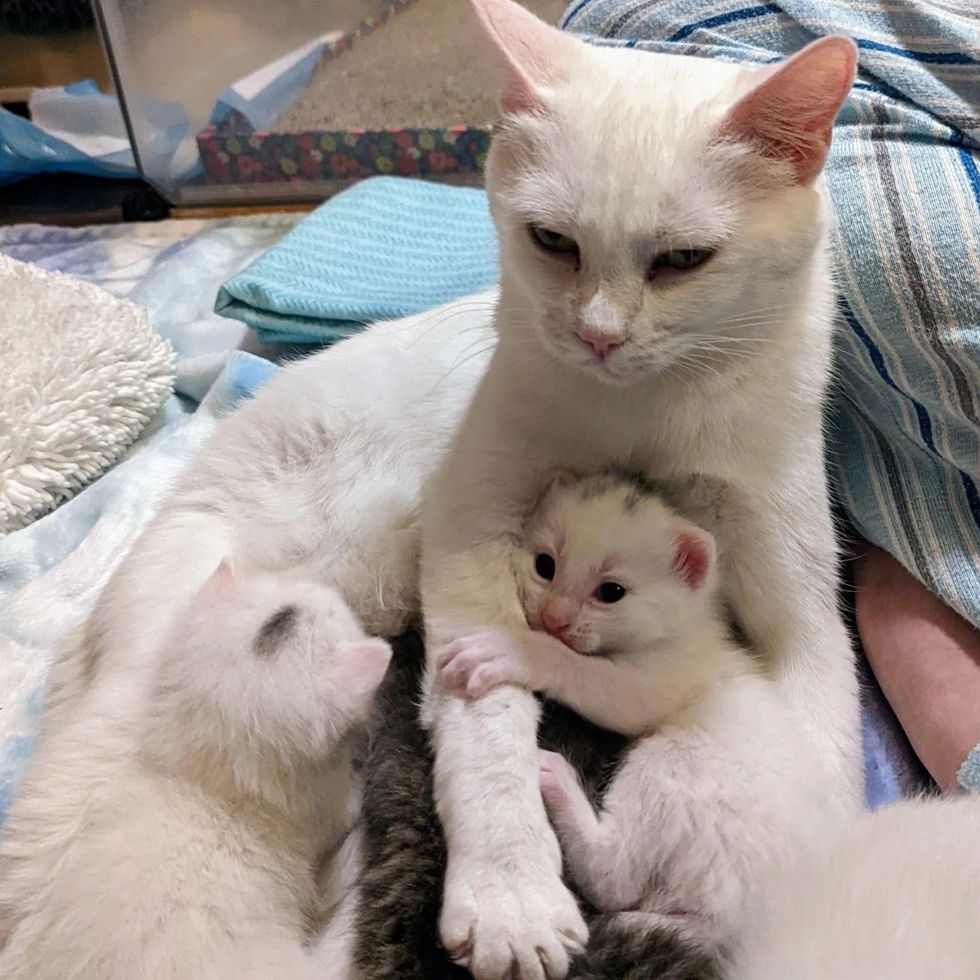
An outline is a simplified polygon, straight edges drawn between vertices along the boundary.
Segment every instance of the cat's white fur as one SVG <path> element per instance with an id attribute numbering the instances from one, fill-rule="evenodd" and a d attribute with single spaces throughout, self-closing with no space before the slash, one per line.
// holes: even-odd
<path id="1" fill-rule="evenodd" d="M 859 817 L 838 837 L 786 863 L 745 911 L 753 927 L 746 930 L 729 974 L 731 980 L 959 980 L 975 980 L 980 971 L 980 799 L 974 798 L 905 801 Z"/>
<path id="2" fill-rule="evenodd" d="M 629 913 L 633 928 L 669 925 L 720 951 L 727 950 L 742 926 L 747 896 L 794 855 L 837 830 L 846 814 L 793 711 L 744 650 L 729 640 L 718 604 L 713 540 L 636 482 L 601 475 L 552 488 L 530 519 L 516 576 L 527 623 L 537 626 L 543 617 L 556 632 L 478 633 L 452 643 L 438 666 L 441 687 L 477 699 L 501 684 L 516 684 L 558 700 L 605 728 L 631 735 L 648 733 L 633 745 L 606 792 L 597 816 L 566 759 L 554 753 L 541 752 L 541 789 L 571 877 L 599 911 Z M 596 593 L 603 582 L 623 586 L 626 594 L 611 604 Z M 535 557 L 547 554 L 555 563 L 555 573 L 546 579 L 535 571 Z"/>
<path id="3" fill-rule="evenodd" d="M 3 855 L 4 901 L 20 907 L 17 921 L 5 921 L 5 944 L 0 954 L 0 974 L 7 980 L 247 980 L 313 980 L 324 973 L 305 947 L 307 923 L 342 896 L 318 894 L 315 870 L 344 844 L 356 814 L 357 794 L 351 756 L 392 653 L 385 641 L 368 639 L 336 592 L 322 585 L 265 575 L 241 575 L 223 563 L 179 616 L 161 651 L 145 716 L 128 761 L 110 774 L 85 771 L 84 778 L 106 779 L 82 802 L 70 791 L 58 802 L 84 807 L 67 847 L 22 853 L 23 839 L 9 841 Z M 51 778 L 74 791 L 73 758 L 67 754 Z"/>
<path id="4" fill-rule="evenodd" d="M 501 243 L 501 292 L 496 321 L 500 340 L 445 462 L 431 485 L 423 518 L 422 592 L 430 665 L 457 636 L 484 627 L 507 630 L 527 628 L 511 570 L 517 531 L 547 468 L 563 465 L 589 472 L 615 463 L 686 487 L 681 509 L 714 533 L 722 545 L 724 593 L 752 645 L 832 773 L 838 796 L 857 808 L 861 795 L 857 692 L 848 638 L 836 605 L 836 553 L 823 464 L 822 403 L 830 372 L 833 296 L 827 254 L 827 211 L 819 175 L 834 116 L 854 77 L 854 45 L 842 39 L 824 39 L 775 70 L 591 46 L 548 27 L 509 0 L 473 0 L 500 63 L 502 119 L 488 161 L 487 188 Z M 431 692 L 424 712 L 433 732 L 435 800 L 446 834 L 449 859 L 440 926 L 446 948 L 480 979 L 561 977 L 586 934 L 578 908 L 561 880 L 561 854 L 537 790 L 536 703 L 529 693 L 506 686 L 473 703 Z M 717 249 L 713 259 L 685 275 L 666 271 L 654 256 L 703 246 Z M 578 249 L 549 255 L 531 238 L 533 226 L 573 239 Z M 589 344 L 619 345 L 605 357 Z"/>

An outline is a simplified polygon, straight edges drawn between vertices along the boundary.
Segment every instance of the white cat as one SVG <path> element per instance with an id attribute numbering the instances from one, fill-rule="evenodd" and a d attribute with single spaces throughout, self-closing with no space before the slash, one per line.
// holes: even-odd
<path id="1" fill-rule="evenodd" d="M 501 120 L 488 161 L 487 187 L 501 245 L 501 291 L 496 320 L 499 342 L 443 467 L 430 485 L 423 517 L 422 597 L 430 659 L 440 657 L 452 639 L 478 628 L 527 629 L 511 571 L 518 530 L 547 469 L 564 465 L 590 473 L 614 464 L 687 486 L 681 509 L 714 533 L 723 547 L 725 600 L 835 778 L 836 793 L 856 809 L 862 799 L 857 692 L 849 641 L 835 604 L 836 554 L 823 465 L 822 404 L 828 379 L 834 306 L 827 256 L 827 211 L 820 178 L 835 116 L 855 76 L 855 45 L 842 37 L 819 40 L 780 66 L 760 68 L 589 45 L 545 25 L 510 0 L 473 0 L 499 65 Z M 536 703 L 527 692 L 506 686 L 475 702 L 432 694 L 425 705 L 435 751 L 435 793 L 450 855 L 440 927 L 445 948 L 480 979 L 561 977 L 586 934 L 581 916 L 560 877 L 561 854 L 537 790 Z"/>
<path id="2" fill-rule="evenodd" d="M 975 980 L 980 974 L 980 799 L 962 798 L 902 802 L 857 818 L 840 837 L 787 863 L 746 910 L 752 928 L 746 930 L 729 974 L 731 980 L 944 980 Z"/>
<path id="3" fill-rule="evenodd" d="M 241 576 L 224 562 L 182 613 L 163 649 L 137 744 L 129 761 L 92 786 L 64 841 L 20 836 L 7 844 L 3 856 L 5 945 L 0 954 L 0 974 L 7 980 L 313 980 L 326 974 L 305 948 L 308 922 L 343 896 L 318 894 L 314 875 L 321 860 L 334 854 L 349 835 L 356 812 L 357 790 L 350 757 L 392 653 L 385 641 L 368 639 L 336 593 L 321 585 L 269 576 Z M 49 775 L 66 788 L 62 804 L 73 807 L 79 795 L 72 783 L 103 777 L 65 754 L 60 772 Z"/>
<path id="4" fill-rule="evenodd" d="M 640 480 L 605 475 L 554 484 L 528 521 L 515 577 L 527 622 L 535 632 L 480 632 L 453 642 L 438 665 L 440 686 L 479 699 L 497 685 L 515 684 L 558 700 L 604 728 L 639 736 L 606 792 L 597 817 L 568 762 L 556 753 L 541 752 L 541 788 L 571 876 L 599 911 L 626 913 L 635 929 L 666 925 L 720 951 L 727 950 L 742 923 L 747 894 L 798 850 L 835 831 L 845 815 L 793 712 L 745 651 L 729 640 L 718 602 L 714 538 L 681 517 Z"/>

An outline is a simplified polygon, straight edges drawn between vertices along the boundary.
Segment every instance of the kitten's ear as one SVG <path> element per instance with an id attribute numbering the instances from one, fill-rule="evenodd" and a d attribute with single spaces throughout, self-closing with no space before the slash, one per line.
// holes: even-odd
<path id="1" fill-rule="evenodd" d="M 814 42 L 768 73 L 768 77 L 737 103 L 729 113 L 722 126 L 723 136 L 752 140 L 765 155 L 786 162 L 792 167 L 796 183 L 805 184 L 814 178 L 823 167 L 830 145 L 834 120 L 854 81 L 857 59 L 857 47 L 849 38 L 832 36 Z"/>
<path id="2" fill-rule="evenodd" d="M 239 595 L 241 582 L 241 576 L 231 559 L 225 557 L 204 585 L 204 592 L 213 600 L 225 603 L 234 602 Z"/>
<path id="3" fill-rule="evenodd" d="M 385 676 L 392 654 L 392 650 L 389 644 L 383 640 L 375 638 L 366 638 L 362 640 L 345 641 L 338 644 L 336 654 L 344 692 L 349 693 L 354 700 L 362 701 L 372 696 Z"/>
<path id="4" fill-rule="evenodd" d="M 555 490 L 570 486 L 581 478 L 581 474 L 570 468 L 556 466 L 546 471 L 541 487 L 534 500 L 532 511 L 537 509 L 551 493 Z"/>
<path id="5" fill-rule="evenodd" d="M 563 67 L 578 42 L 572 36 L 546 24 L 512 0 L 471 0 L 476 16 L 491 46 L 497 65 L 499 106 L 504 114 L 539 110 L 544 106 L 540 90 L 560 82 L 564 76 Z"/>
<path id="6" fill-rule="evenodd" d="M 688 525 L 678 532 L 674 540 L 674 553 L 672 569 L 692 591 L 698 591 L 704 586 L 714 566 L 716 551 L 714 539 L 710 533 L 700 528 Z"/>

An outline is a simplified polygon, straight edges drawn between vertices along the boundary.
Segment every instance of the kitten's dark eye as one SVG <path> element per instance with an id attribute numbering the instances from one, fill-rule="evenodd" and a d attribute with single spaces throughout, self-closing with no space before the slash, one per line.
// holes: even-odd
<path id="1" fill-rule="evenodd" d="M 541 578 L 547 581 L 552 581 L 555 575 L 556 569 L 556 564 L 554 559 L 546 553 L 538 554 L 535 560 L 535 571 Z"/>
<path id="2" fill-rule="evenodd" d="M 579 251 L 578 245 L 575 240 L 561 233 L 537 226 L 530 226 L 529 230 L 533 241 L 544 250 L 553 253 L 577 256 Z"/>
<path id="3" fill-rule="evenodd" d="M 601 602 L 607 604 L 612 604 L 618 602 L 625 596 L 627 591 L 625 587 L 616 582 L 608 581 L 601 584 L 597 589 L 594 596 Z"/>
<path id="4" fill-rule="evenodd" d="M 693 269 L 707 262 L 715 253 L 715 249 L 709 248 L 696 248 L 694 249 L 676 249 L 658 254 L 652 262 L 649 274 L 651 278 L 660 270 L 667 269 L 678 271 L 685 271 Z"/>

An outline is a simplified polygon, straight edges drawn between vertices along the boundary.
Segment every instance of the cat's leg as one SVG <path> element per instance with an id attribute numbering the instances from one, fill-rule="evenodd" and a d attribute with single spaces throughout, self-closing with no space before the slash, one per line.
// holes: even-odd
<path id="1" fill-rule="evenodd" d="M 438 680 L 445 690 L 477 700 L 499 685 L 512 684 L 543 693 L 601 727 L 629 736 L 635 736 L 650 731 L 688 693 L 689 688 L 673 690 L 667 681 L 650 679 L 634 666 L 595 656 L 582 656 L 555 638 L 543 632 L 484 630 L 463 636 L 449 644 L 437 662 Z"/>
<path id="2" fill-rule="evenodd" d="M 633 908 L 642 899 L 650 877 L 644 871 L 648 866 L 645 860 L 636 860 L 629 843 L 632 836 L 620 820 L 607 811 L 598 816 L 587 799 L 575 772 L 565 758 L 558 753 L 539 751 L 541 793 L 560 841 L 569 873 L 589 900 L 602 911 L 613 912 Z"/>
<path id="3" fill-rule="evenodd" d="M 425 718 L 431 729 L 434 752 L 434 796 L 446 839 L 448 859 L 440 926 L 443 943 L 452 957 L 469 968 L 478 980 L 496 980 L 513 974 L 525 980 L 565 977 L 571 956 L 583 947 L 588 933 L 574 898 L 561 880 L 561 853 L 545 812 L 538 786 L 536 735 L 539 708 L 531 693 L 512 687 L 500 687 L 478 702 L 439 694 L 432 683 L 435 664 L 449 642 L 483 624 L 526 630 L 512 571 L 512 544 L 496 541 L 454 554 L 441 553 L 431 568 L 425 593 L 428 666 Z"/>

